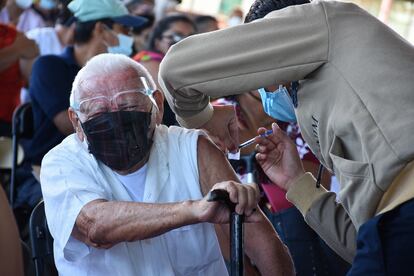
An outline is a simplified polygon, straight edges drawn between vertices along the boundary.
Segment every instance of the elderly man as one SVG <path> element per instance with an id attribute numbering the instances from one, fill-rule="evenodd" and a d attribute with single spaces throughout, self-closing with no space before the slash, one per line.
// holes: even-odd
<path id="1" fill-rule="evenodd" d="M 34 207 L 41 197 L 40 186 L 32 175 L 32 165 L 39 166 L 44 155 L 51 149 L 62 141 L 65 137 L 73 132 L 72 125 L 67 115 L 67 109 L 69 105 L 69 94 L 71 90 L 71 86 L 77 73 L 86 62 L 94 56 L 106 52 L 129 54 L 132 50 L 133 38 L 126 36 L 131 28 L 143 25 L 147 20 L 129 15 L 125 5 L 118 0 L 73 0 L 68 5 L 69 10 L 73 13 L 76 19 L 76 25 L 74 35 L 74 45 L 67 47 L 61 55 L 45 55 L 38 58 L 33 65 L 29 92 L 33 109 L 34 131 L 32 139 L 25 146 L 25 163 L 19 175 L 22 183 L 17 191 L 16 207 L 27 206 Z"/>
<path id="2" fill-rule="evenodd" d="M 220 188 L 228 191 L 238 213 L 246 215 L 246 252 L 258 267 L 262 275 L 292 274 L 292 264 L 288 253 L 269 223 L 257 208 L 258 191 L 255 185 L 243 185 L 236 183 L 237 178 L 220 150 L 200 131 L 160 125 L 163 112 L 163 98 L 161 92 L 155 91 L 155 85 L 149 73 L 139 64 L 124 56 L 112 54 L 102 54 L 91 59 L 76 77 L 72 89 L 69 116 L 76 131 L 46 155 L 42 162 L 41 179 L 47 218 L 54 241 L 55 262 L 61 275 L 149 275 L 227 275 L 226 270 L 212 223 L 219 224 L 227 231 L 228 210 L 223 204 L 208 202 L 205 196 L 210 190 Z"/>

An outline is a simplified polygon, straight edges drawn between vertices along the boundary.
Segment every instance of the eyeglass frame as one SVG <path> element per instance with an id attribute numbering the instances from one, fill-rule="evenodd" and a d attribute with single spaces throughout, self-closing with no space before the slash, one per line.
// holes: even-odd
<path id="1" fill-rule="evenodd" d="M 83 102 L 99 99 L 106 99 L 108 102 L 110 108 L 113 104 L 113 100 L 120 96 L 121 95 L 133 92 L 146 96 L 150 99 L 152 106 L 150 112 L 158 111 L 159 109 L 155 100 L 153 96 L 153 92 L 141 92 L 144 90 L 135 89 L 132 89 L 128 90 L 120 91 L 113 95 L 109 96 L 100 95 L 98 96 L 92 97 L 85 99 L 82 100 L 74 106 L 71 106 L 72 108 L 75 112 L 78 118 L 80 114 L 85 115 L 87 119 L 85 121 L 97 116 L 93 116 L 102 112 L 98 112 L 95 114 L 90 115 L 83 112 L 80 108 Z M 119 109 L 118 104 L 116 107 L 118 111 Z M 122 109 L 126 109 L 129 107 L 125 107 Z M 153 108 L 155 105 L 155 109 Z M 108 111 L 103 111 L 106 112 Z"/>
<path id="2" fill-rule="evenodd" d="M 193 34 L 187 35 L 187 36 L 180 33 L 178 33 L 174 32 L 174 33 L 166 35 L 165 34 L 161 35 L 161 38 L 165 38 L 169 40 L 175 44 L 176 43 L 177 43 L 182 40 L 192 35 Z M 176 39 L 179 38 L 178 40 Z"/>

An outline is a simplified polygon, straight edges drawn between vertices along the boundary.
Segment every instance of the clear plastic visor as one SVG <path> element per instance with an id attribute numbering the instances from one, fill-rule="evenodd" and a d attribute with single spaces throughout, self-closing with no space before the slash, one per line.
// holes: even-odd
<path id="1" fill-rule="evenodd" d="M 155 100 L 153 96 L 154 89 L 149 87 L 145 78 L 141 76 L 141 81 L 142 87 L 134 89 L 124 90 L 111 95 L 106 95 L 111 93 L 107 91 L 99 94 L 102 95 L 81 98 L 75 109 L 79 115 L 82 115 L 83 119 L 82 121 L 88 120 L 94 118 L 100 114 L 107 112 L 122 111 L 128 111 L 149 112 L 159 111 Z"/>

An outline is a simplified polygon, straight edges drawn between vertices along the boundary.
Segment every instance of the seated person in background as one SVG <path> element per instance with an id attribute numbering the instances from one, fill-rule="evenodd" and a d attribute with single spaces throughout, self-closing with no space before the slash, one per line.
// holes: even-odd
<path id="1" fill-rule="evenodd" d="M 131 0 L 127 2 L 126 6 L 131 14 L 136 16 L 145 17 L 148 21 L 140 27 L 133 28 L 132 35 L 134 39 L 134 48 L 133 55 L 145 49 L 147 45 L 148 40 L 155 22 L 154 7 L 154 0 Z"/>
<path id="2" fill-rule="evenodd" d="M 26 157 L 25 163 L 29 163 L 29 176 L 23 176 L 25 182 L 18 191 L 16 205 L 28 204 L 33 207 L 40 198 L 40 188 L 37 182 L 31 177 L 30 165 L 40 165 L 43 156 L 51 149 L 62 141 L 65 137 L 73 132 L 73 128 L 67 116 L 67 109 L 69 105 L 69 96 L 74 78 L 80 69 L 89 59 L 98 54 L 108 52 L 119 52 L 132 51 L 132 37 L 130 45 L 124 45 L 121 34 L 125 36 L 132 27 L 140 26 L 145 20 L 138 17 L 130 16 L 124 5 L 117 0 L 74 0 L 67 6 L 77 19 L 73 46 L 67 47 L 61 55 L 48 55 L 42 56 L 36 60 L 33 66 L 29 91 L 33 109 L 34 123 L 34 136 L 25 147 Z"/>
<path id="3" fill-rule="evenodd" d="M 208 32 L 215 31 L 219 29 L 218 24 L 218 22 L 216 18 L 212 16 L 206 15 L 200 15 L 195 18 L 194 21 L 196 25 L 198 34 Z"/>
<path id="4" fill-rule="evenodd" d="M 121 55 L 103 54 L 92 58 L 79 73 L 73 83 L 69 116 L 76 131 L 48 153 L 43 160 L 41 171 L 41 183 L 48 223 L 54 242 L 55 261 L 60 275 L 164 275 L 228 275 L 212 223 L 219 224 L 228 235 L 228 208 L 220 202 L 206 202 L 206 194 L 213 189 L 224 189 L 228 191 L 238 213 L 246 215 L 245 236 L 245 251 L 258 267 L 262 275 L 292 275 L 293 267 L 289 254 L 269 222 L 257 207 L 258 190 L 255 184 L 241 185 L 222 152 L 200 131 L 160 125 L 163 111 L 163 99 L 147 70 L 137 63 Z"/>
<path id="5" fill-rule="evenodd" d="M 6 3 L 4 8 L 0 10 L 0 21 L 1 23 L 13 25 L 19 32 L 25 33 L 33 29 L 47 26 L 47 23 L 43 17 L 39 9 L 34 8 L 33 1 L 5 0 Z"/>
<path id="6" fill-rule="evenodd" d="M 101 53 L 110 52 L 123 46 L 119 35 L 128 33 L 130 28 L 141 25 L 145 21 L 138 17 L 131 17 L 123 4 L 116 0 L 73 0 L 68 7 L 73 13 L 77 20 L 74 38 L 74 47 L 67 47 L 62 55 L 57 56 L 53 55 L 42 56 L 35 62 L 30 83 L 30 95 L 32 99 L 36 132 L 31 146 L 30 156 L 34 164 L 40 164 L 42 158 L 49 150 L 62 141 L 64 137 L 73 132 L 72 126 L 67 116 L 66 111 L 69 106 L 69 94 L 73 80 L 80 69 L 90 58 Z M 131 43 L 129 51 L 133 51 Z"/>
<path id="7" fill-rule="evenodd" d="M 263 191 L 263 197 L 260 204 L 263 211 L 271 222 L 283 241 L 288 247 L 295 265 L 296 275 L 333 275 L 334 273 L 338 276 L 346 274 L 351 266 L 329 248 L 317 234 L 317 233 L 308 226 L 298 209 L 286 199 L 286 192 L 269 180 L 255 159 L 255 144 L 251 145 L 241 149 L 242 160 L 231 160 L 230 162 L 243 183 L 247 176 L 247 162 L 252 162 L 255 181 Z M 236 110 L 240 140 L 243 142 L 257 135 L 257 130 L 260 126 L 271 130 L 271 124 L 276 121 L 264 112 L 259 92 L 255 90 L 242 94 L 218 99 L 214 101 L 212 105 L 234 105 Z M 303 140 L 297 123 L 277 121 L 279 126 L 284 130 L 295 143 L 305 169 L 317 175 L 319 162 L 311 152 L 307 144 Z M 322 178 L 326 188 L 329 190 L 330 174 L 325 171 Z M 220 244 L 225 244 L 229 241 L 223 240 L 220 236 Z"/>
<path id="8" fill-rule="evenodd" d="M 196 33 L 196 26 L 191 20 L 191 19 L 184 15 L 171 15 L 164 18 L 157 23 L 154 28 L 148 42 L 148 49 L 140 52 L 133 57 L 133 59 L 139 62 L 149 71 L 157 86 L 158 86 L 158 77 L 159 65 L 170 47 L 183 39 Z M 165 110 L 162 123 L 168 126 L 173 125 L 178 125 L 175 119 L 175 115 L 170 108 L 168 104 L 165 103 Z"/>
<path id="9" fill-rule="evenodd" d="M 66 6 L 61 6 L 60 10 L 57 16 L 56 23 L 54 27 L 50 27 L 36 28 L 27 32 L 27 36 L 32 39 L 36 41 L 40 50 L 40 55 L 49 55 L 51 54 L 58 55 L 62 53 L 65 47 L 73 44 L 74 33 L 76 24 L 73 15 Z"/>
<path id="10" fill-rule="evenodd" d="M 145 24 L 140 27 L 134 28 L 133 27 L 132 34 L 132 35 L 134 39 L 133 56 L 138 53 L 142 51 L 146 48 L 149 38 L 150 34 L 151 34 L 155 19 L 153 15 L 149 14 L 147 15 L 141 15 L 141 17 L 143 17 L 148 20 Z"/>
<path id="11" fill-rule="evenodd" d="M 27 37 L 34 40 L 39 47 L 40 55 L 60 55 L 66 47 L 73 44 L 74 33 L 76 24 L 73 15 L 67 7 L 67 5 L 70 0 L 60 0 L 60 4 L 58 6 L 56 22 L 55 27 L 45 27 L 32 29 L 26 33 Z M 29 79 L 31 74 L 32 66 L 36 58 L 26 61 L 24 74 Z M 21 102 L 29 102 L 30 98 L 28 89 L 24 88 L 21 93 Z"/>

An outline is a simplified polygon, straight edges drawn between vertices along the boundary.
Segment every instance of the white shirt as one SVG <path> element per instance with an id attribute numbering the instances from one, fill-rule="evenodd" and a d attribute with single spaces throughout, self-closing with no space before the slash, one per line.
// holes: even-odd
<path id="1" fill-rule="evenodd" d="M 130 194 L 133 200 L 134 201 L 138 202 L 142 202 L 144 193 L 146 176 L 147 172 L 147 164 L 144 165 L 144 166 L 137 171 L 127 175 L 121 175 L 115 172 L 115 174 L 118 179 L 124 186 Z"/>
<path id="2" fill-rule="evenodd" d="M 46 55 L 50 54 L 57 55 L 61 54 L 63 52 L 64 48 L 59 39 L 56 30 L 52 27 L 46 27 L 42 28 L 36 28 L 26 32 L 26 36 L 31 39 L 35 40 L 35 41 L 39 48 L 40 55 Z M 22 103 L 28 102 L 30 101 L 30 97 L 28 89 L 22 87 L 21 91 L 21 95 L 20 99 Z"/>
<path id="3" fill-rule="evenodd" d="M 36 13 L 33 9 L 29 8 L 24 10 L 22 14 L 20 15 L 16 28 L 19 31 L 24 33 L 33 29 L 38 28 L 45 27 L 46 25 L 45 21 L 44 21 L 40 15 Z M 0 12 L 0 22 L 6 24 L 7 24 L 11 23 L 7 8 L 3 8 Z"/>
<path id="4" fill-rule="evenodd" d="M 111 169 L 99 162 L 88 152 L 84 144 L 79 141 L 73 133 L 47 154 L 42 161 L 41 184 L 48 224 L 51 233 L 54 238 L 54 258 L 60 275 L 118 275 L 122 276 L 135 275 L 158 275 L 162 276 L 183 275 L 204 275 L 209 276 L 228 275 L 221 253 L 213 225 L 206 223 L 184 226 L 150 239 L 132 242 L 121 242 L 109 249 L 99 249 L 91 247 L 71 237 L 71 233 L 78 214 L 84 205 L 95 199 L 103 199 L 119 201 L 133 201 L 132 196 Z M 184 128 L 159 126 L 156 129 L 148 163 L 143 198 L 143 202 L 159 203 L 178 202 L 189 199 L 197 200 L 202 198 L 199 181 L 197 158 L 197 142 L 200 131 L 182 129 Z"/>
<path id="5" fill-rule="evenodd" d="M 29 31 L 26 34 L 27 37 L 34 40 L 38 46 L 40 51 L 40 55 L 46 55 L 50 54 L 57 55 L 61 54 L 63 52 L 64 48 L 59 39 L 55 27 L 45 27 L 43 28 L 36 28 Z"/>

